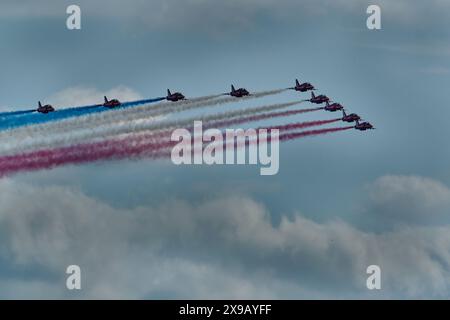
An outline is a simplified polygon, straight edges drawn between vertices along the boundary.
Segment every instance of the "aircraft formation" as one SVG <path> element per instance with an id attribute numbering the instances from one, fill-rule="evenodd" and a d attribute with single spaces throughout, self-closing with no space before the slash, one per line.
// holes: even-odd
<path id="1" fill-rule="evenodd" d="M 364 122 L 360 123 L 361 117 L 355 113 L 347 114 L 346 113 L 343 105 L 339 103 L 335 102 L 330 104 L 330 98 L 325 95 L 320 95 L 316 96 L 313 91 L 311 94 L 311 98 L 308 100 L 312 103 L 317 104 L 326 104 L 323 109 L 330 112 L 342 111 L 343 113 L 342 121 L 350 123 L 354 122 L 356 123 L 354 127 L 357 130 L 364 131 L 374 129 L 373 125 L 368 122 Z M 296 78 L 296 83 L 295 87 L 289 88 L 297 91 L 304 92 L 315 90 L 314 86 L 307 82 L 301 84 Z"/>
<path id="2" fill-rule="evenodd" d="M 184 128 L 190 132 L 194 130 L 193 123 L 201 120 L 206 127 L 222 130 L 235 126 L 264 120 L 289 117 L 295 115 L 322 111 L 343 114 L 334 118 L 290 123 L 266 127 L 279 130 L 279 140 L 284 141 L 350 130 L 367 131 L 375 128 L 368 122 L 364 122 L 358 114 L 347 112 L 342 104 L 323 94 L 315 94 L 316 87 L 309 82 L 301 83 L 296 79 L 294 87 L 251 92 L 245 88 L 232 86 L 230 92 L 187 98 L 183 93 L 167 90 L 167 94 L 152 98 L 123 102 L 116 98 L 104 96 L 102 102 L 97 104 L 56 109 L 49 104 L 44 104 L 39 101 L 37 108 L 0 112 L 0 177 L 20 172 L 48 169 L 63 165 L 122 159 L 149 158 L 155 159 L 170 158 L 173 142 L 171 138 L 174 128 Z M 310 91 L 310 97 L 296 99 L 288 102 L 258 105 L 236 109 L 214 111 L 213 107 L 244 101 L 250 101 L 279 94 L 291 90 L 302 95 Z M 207 108 L 204 113 L 189 117 L 184 111 Z M 289 108 L 304 103 L 310 103 L 317 106 L 303 108 Z M 349 125 L 316 128 L 342 121 Z M 180 114 L 175 120 L 164 115 Z"/>
<path id="3" fill-rule="evenodd" d="M 354 113 L 346 114 L 344 106 L 341 104 L 336 102 L 332 102 L 328 96 L 322 94 L 320 95 L 315 95 L 313 91 L 317 89 L 312 84 L 307 82 L 301 83 L 296 78 L 295 83 L 295 87 L 286 88 L 304 93 L 305 92 L 311 91 L 311 98 L 307 100 L 311 103 L 320 105 L 325 103 L 324 110 L 331 112 L 342 111 L 343 115 L 341 121 L 355 124 L 354 128 L 357 130 L 364 131 L 374 129 L 373 125 L 368 122 L 361 122 L 360 124 L 361 117 Z M 231 92 L 223 94 L 238 98 L 240 98 L 251 95 L 247 89 L 241 88 L 236 89 L 233 84 L 231 86 Z M 187 100 L 185 96 L 179 92 L 172 93 L 169 88 L 167 90 L 167 94 L 165 98 L 167 101 L 176 102 L 182 100 Z M 117 99 L 113 99 L 109 100 L 105 95 L 104 99 L 104 103 L 95 106 L 101 106 L 112 109 L 113 108 L 119 107 L 123 104 Z M 39 100 L 38 107 L 36 110 L 38 113 L 47 114 L 55 111 L 54 106 L 47 104 L 43 106 Z"/>

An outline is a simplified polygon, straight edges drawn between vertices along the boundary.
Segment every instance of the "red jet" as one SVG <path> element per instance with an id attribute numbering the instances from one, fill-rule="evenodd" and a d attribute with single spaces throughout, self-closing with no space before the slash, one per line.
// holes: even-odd
<path id="1" fill-rule="evenodd" d="M 305 82 L 300 84 L 297 78 L 296 80 L 296 86 L 292 88 L 289 88 L 301 92 L 306 92 L 310 90 L 315 90 L 314 86 L 312 84 Z"/>
<path id="2" fill-rule="evenodd" d="M 121 105 L 121 103 L 120 101 L 116 99 L 108 100 L 108 99 L 105 95 L 104 98 L 104 102 L 103 106 L 109 108 L 113 108 L 117 107 Z"/>
<path id="3" fill-rule="evenodd" d="M 343 106 L 341 104 L 337 103 L 332 103 L 331 106 L 327 100 L 326 102 L 326 107 L 325 105 L 324 110 L 328 111 L 333 112 L 340 110 L 343 110 Z"/>
<path id="4" fill-rule="evenodd" d="M 358 119 L 356 122 L 356 124 L 354 128 L 361 131 L 365 131 L 371 129 L 376 129 L 372 126 L 373 125 L 368 122 L 359 123 Z"/>
<path id="5" fill-rule="evenodd" d="M 351 123 L 352 122 L 359 121 L 361 117 L 354 113 L 350 114 L 347 115 L 344 109 L 343 111 L 342 109 L 343 113 L 342 121 Z"/>
<path id="6" fill-rule="evenodd" d="M 315 96 L 314 92 L 311 92 L 311 99 L 309 101 L 312 103 L 318 104 L 322 104 L 322 103 L 326 102 L 328 103 L 330 99 L 327 96 L 323 95 Z"/>
<path id="7" fill-rule="evenodd" d="M 54 112 L 55 110 L 52 106 L 48 104 L 43 106 L 42 105 L 40 101 L 38 103 L 38 107 L 36 111 L 40 113 L 47 114 L 47 113 Z"/>
<path id="8" fill-rule="evenodd" d="M 179 92 L 176 92 L 172 94 L 168 88 L 167 91 L 167 95 L 166 99 L 169 101 L 175 102 L 180 100 L 184 100 L 185 98 L 185 96 Z"/>
<path id="9" fill-rule="evenodd" d="M 234 86 L 235 85 L 231 85 L 231 92 L 228 94 L 234 97 L 240 98 L 249 95 L 249 93 L 246 89 L 242 88 L 237 89 L 237 91 Z"/>

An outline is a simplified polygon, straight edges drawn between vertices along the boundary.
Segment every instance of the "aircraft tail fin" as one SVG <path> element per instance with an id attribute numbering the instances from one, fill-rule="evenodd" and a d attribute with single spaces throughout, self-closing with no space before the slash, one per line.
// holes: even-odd
<path id="1" fill-rule="evenodd" d="M 231 88 L 232 92 L 236 91 L 234 85 L 231 85 Z"/>
<path id="2" fill-rule="evenodd" d="M 105 95 L 104 97 L 104 102 L 107 103 L 108 101 L 107 97 Z"/>
<path id="3" fill-rule="evenodd" d="M 168 88 L 167 90 L 167 95 L 170 96 L 171 94 L 170 90 Z"/>
<path id="4" fill-rule="evenodd" d="M 296 80 L 296 86 L 300 86 L 300 84 L 297 78 Z"/>
<path id="5" fill-rule="evenodd" d="M 42 107 L 42 105 L 40 101 L 38 101 L 38 106 L 41 107 Z"/>
<path id="6" fill-rule="evenodd" d="M 314 93 L 315 92 L 311 92 L 311 97 L 314 98 L 316 97 Z"/>
<path id="7" fill-rule="evenodd" d="M 344 117 L 347 116 L 345 111 L 346 110 L 342 109 L 343 115 Z"/>

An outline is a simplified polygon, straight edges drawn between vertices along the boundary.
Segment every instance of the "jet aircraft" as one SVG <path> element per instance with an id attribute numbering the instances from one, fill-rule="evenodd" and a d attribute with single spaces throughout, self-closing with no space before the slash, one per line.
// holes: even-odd
<path id="1" fill-rule="evenodd" d="M 355 129 L 362 131 L 368 130 L 371 129 L 375 129 L 369 122 L 365 122 L 359 123 L 359 120 L 356 121 Z"/>
<path id="2" fill-rule="evenodd" d="M 315 96 L 314 92 L 311 92 L 311 99 L 308 101 L 312 102 L 310 103 L 321 104 L 325 102 L 329 102 L 330 100 L 327 96 L 323 95 Z"/>
<path id="3" fill-rule="evenodd" d="M 39 100 L 38 105 L 38 107 L 36 111 L 40 113 L 46 114 L 55 111 L 55 109 L 49 104 L 43 106 Z"/>
<path id="4" fill-rule="evenodd" d="M 238 98 L 242 97 L 250 95 L 249 94 L 249 92 L 245 89 L 243 88 L 235 89 L 234 85 L 231 85 L 231 92 L 228 94 L 234 97 L 238 97 Z"/>
<path id="5" fill-rule="evenodd" d="M 117 107 L 121 105 L 121 103 L 120 101 L 116 99 L 108 100 L 108 99 L 105 95 L 104 97 L 104 101 L 103 106 L 109 108 L 113 108 Z"/>
<path id="6" fill-rule="evenodd" d="M 345 110 L 341 110 L 343 111 L 343 114 L 342 121 L 347 122 L 353 122 L 358 121 L 360 120 L 360 116 L 354 113 L 348 114 L 346 114 Z"/>
<path id="7" fill-rule="evenodd" d="M 184 100 L 185 98 L 185 96 L 179 92 L 171 93 L 169 89 L 167 89 L 167 95 L 166 99 L 169 101 L 175 102 L 180 100 Z"/>
<path id="8" fill-rule="evenodd" d="M 306 92 L 310 90 L 315 90 L 314 86 L 311 84 L 307 82 L 303 83 L 300 83 L 297 78 L 295 87 L 291 88 L 289 88 L 300 92 Z"/>
<path id="9" fill-rule="evenodd" d="M 340 110 L 343 110 L 343 106 L 342 105 L 338 103 L 334 103 L 330 104 L 328 103 L 330 102 L 326 101 L 326 107 L 325 105 L 324 110 L 328 111 L 333 112 Z"/>

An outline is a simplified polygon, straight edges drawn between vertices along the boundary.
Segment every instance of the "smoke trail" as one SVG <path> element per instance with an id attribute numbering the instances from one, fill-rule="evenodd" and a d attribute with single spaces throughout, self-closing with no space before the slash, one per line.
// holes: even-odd
<path id="1" fill-rule="evenodd" d="M 135 108 L 127 112 L 117 112 L 106 114 L 103 116 L 91 117 L 91 119 L 86 119 L 81 123 L 82 127 L 86 127 L 90 122 L 96 125 L 109 124 L 113 122 L 125 122 L 137 120 L 142 118 L 163 116 L 171 113 L 175 113 L 199 108 L 216 106 L 232 102 L 254 99 L 266 96 L 277 94 L 286 91 L 282 88 L 277 90 L 265 91 L 241 98 L 229 97 L 219 99 L 215 99 L 223 95 L 215 95 L 186 100 L 174 103 L 172 102 L 164 103 L 157 105 L 153 108 L 141 107 Z M 80 122 L 72 122 L 71 124 L 65 123 L 63 130 L 72 129 L 76 129 L 80 124 Z"/>
<path id="2" fill-rule="evenodd" d="M 319 108 L 301 109 L 291 110 L 280 112 L 269 113 L 265 113 L 244 118 L 240 118 L 230 119 L 222 121 L 218 121 L 207 124 L 206 128 L 217 128 L 231 126 L 249 122 L 260 121 L 267 119 L 275 118 L 280 117 L 284 117 L 299 114 L 311 112 L 320 110 L 324 109 L 321 107 L 317 107 Z M 325 120 L 323 124 L 334 122 L 341 119 L 337 119 L 330 122 L 327 122 L 331 120 Z M 319 121 L 315 121 L 319 123 L 314 125 L 320 125 Z M 275 109 L 270 109 L 273 110 Z"/>
<path id="3" fill-rule="evenodd" d="M 76 146 L 60 148 L 61 149 L 39 151 L 28 157 L 24 156 L 15 158 L 16 161 L 2 162 L 0 165 L 0 176 L 11 174 L 20 171 L 31 171 L 43 169 L 50 169 L 59 166 L 69 164 L 78 164 L 102 160 L 110 160 L 134 157 L 145 153 L 149 153 L 167 148 L 173 143 L 171 142 L 157 142 L 154 141 L 141 144 L 132 144 L 127 146 L 119 145 L 115 145 L 105 148 L 98 147 L 95 151 L 90 150 L 82 152 Z"/>
<path id="4" fill-rule="evenodd" d="M 83 153 L 87 154 L 97 152 L 102 149 L 114 149 L 121 146 L 124 148 L 131 145 L 138 145 L 159 142 L 159 147 L 163 143 L 168 143 L 167 146 L 171 146 L 170 138 L 171 134 L 171 130 L 168 130 L 158 133 L 138 135 L 116 139 L 112 139 L 99 142 L 95 142 L 56 149 L 47 149 L 10 156 L 5 156 L 0 158 L 0 164 L 4 165 L 9 162 L 18 165 L 23 161 L 28 161 L 29 159 L 33 159 L 37 161 L 43 158 L 51 158 L 58 154 L 65 156 L 67 156 L 73 153 Z M 288 125 L 272 127 L 281 131 L 287 131 L 293 128 L 304 128 L 309 126 L 318 125 L 337 120 L 327 120 L 325 121 L 316 121 L 288 124 Z M 235 123 L 242 122 L 253 119 L 252 117 L 237 119 Z M 207 126 L 212 127 L 216 125 L 221 125 L 218 123 L 212 123 Z M 285 112 L 277 114 L 284 116 Z M 188 129 L 193 132 L 193 126 Z"/>
<path id="5" fill-rule="evenodd" d="M 84 110 L 94 109 L 95 107 L 100 109 L 97 111 L 107 110 L 106 108 L 102 108 L 103 104 L 96 104 L 92 105 L 85 106 L 65 107 L 61 107 L 54 111 L 54 112 L 58 113 L 71 111 L 70 112 L 76 111 L 74 112 L 80 112 Z M 145 99 L 133 101 L 122 103 L 121 107 L 127 107 L 135 105 L 145 104 L 157 101 L 161 101 L 166 98 L 160 97 L 162 98 L 149 99 Z M 15 111 L 1 112 L 0 117 L 13 116 L 31 113 L 35 113 L 38 111 L 35 109 L 31 109 L 29 110 Z"/>
<path id="6" fill-rule="evenodd" d="M 206 122 L 216 121 L 260 113 L 266 111 L 271 111 L 288 107 L 305 102 L 301 100 L 292 102 L 264 106 L 244 109 L 240 110 L 225 112 L 199 118 L 196 117 L 188 119 L 168 122 L 155 123 L 154 119 L 147 119 L 140 123 L 125 123 L 111 124 L 101 127 L 97 127 L 87 130 L 80 130 L 63 134 L 59 134 L 48 137 L 41 137 L 27 136 L 21 139 L 14 136 L 12 142 L 5 139 L 0 147 L 0 153 L 5 153 L 18 152 L 42 148 L 52 148 L 65 145 L 79 143 L 89 139 L 105 139 L 110 136 L 131 133 L 138 133 L 142 131 L 154 130 L 166 130 L 172 128 L 183 127 L 191 125 L 194 121 L 199 120 Z M 250 121 L 256 121 L 266 119 L 272 117 L 278 117 L 320 110 L 324 108 L 319 107 L 317 108 L 306 109 L 291 111 L 278 115 L 265 114 L 258 118 L 243 120 L 234 120 L 237 124 Z M 234 124 L 228 121 L 222 124 L 217 123 L 216 126 L 221 127 Z"/>
<path id="7" fill-rule="evenodd" d="M 126 108 L 132 106 L 136 106 L 160 101 L 165 100 L 165 97 L 157 97 L 159 98 L 146 99 L 136 100 L 134 101 L 124 102 L 119 106 L 114 109 L 117 109 Z M 56 110 L 55 112 L 62 111 L 79 111 L 91 109 L 101 107 L 103 107 L 103 104 L 94 104 L 96 105 L 80 106 L 65 108 L 61 108 L 60 110 Z M 103 108 L 102 110 L 108 110 L 107 108 Z"/>
<path id="8" fill-rule="evenodd" d="M 16 111 L 2 112 L 0 114 L 0 118 L 8 117 L 11 116 L 15 116 L 27 114 L 32 113 L 37 111 L 35 110 L 24 110 L 20 111 Z"/>
<path id="9" fill-rule="evenodd" d="M 70 130 L 95 128 L 101 125 L 108 124 L 115 122 L 127 122 L 149 117 L 157 117 L 187 110 L 211 106 L 215 106 L 227 103 L 243 101 L 281 93 L 287 89 L 274 90 L 259 92 L 252 95 L 241 98 L 229 97 L 216 99 L 224 94 L 214 95 L 175 102 L 161 103 L 150 107 L 146 106 L 139 106 L 135 107 L 130 110 L 114 110 L 97 114 L 84 115 L 75 119 L 64 119 L 57 122 L 32 126 L 28 126 L 13 130 L 0 133 L 0 139 L 4 137 L 13 136 L 19 138 L 23 136 L 35 136 L 37 133 L 44 132 L 55 134 L 62 132 L 66 132 Z"/>
<path id="10" fill-rule="evenodd" d="M 20 171 L 29 171 L 43 169 L 48 169 L 67 164 L 77 164 L 101 160 L 109 160 L 140 157 L 144 156 L 152 158 L 164 157 L 170 154 L 168 148 L 174 146 L 177 142 L 170 141 L 169 137 L 160 141 L 157 137 L 150 137 L 134 137 L 120 141 L 105 141 L 83 145 L 76 145 L 62 148 L 42 150 L 14 156 L 0 157 L 0 176 L 6 175 Z M 286 133 L 280 135 L 280 141 L 286 141 L 304 137 L 317 135 L 346 130 L 354 128 L 352 125 L 348 127 L 332 128 L 300 132 Z M 275 127 L 282 132 L 289 131 L 296 127 L 302 127 L 299 123 Z"/>
<path id="11" fill-rule="evenodd" d="M 56 121 L 74 117 L 78 117 L 104 112 L 112 109 L 107 108 L 102 106 L 95 105 L 78 108 L 73 108 L 57 110 L 53 112 L 46 114 L 37 113 L 27 114 L 1 119 L 0 124 L 0 130 L 4 130 L 11 129 L 17 127 L 34 125 L 43 123 Z M 142 102 L 129 102 L 115 108 L 116 110 L 124 109 L 144 103 Z M 165 98 L 155 98 L 157 99 L 145 100 L 144 104 L 162 101 Z"/>
<path id="12" fill-rule="evenodd" d="M 298 129 L 302 129 L 308 127 L 315 126 L 319 126 L 327 124 L 330 124 L 341 120 L 341 118 L 335 118 L 337 119 L 324 120 L 314 121 L 299 123 L 293 123 L 285 125 L 279 126 L 266 127 L 265 129 L 269 130 L 274 129 L 278 129 L 281 131 L 289 131 Z M 353 127 L 354 126 L 350 127 L 353 128 Z"/>
<path id="13" fill-rule="evenodd" d="M 176 102 L 167 102 L 149 106 L 150 103 L 159 102 L 166 99 L 164 98 L 148 99 L 124 103 L 120 106 L 112 109 L 107 108 L 100 104 L 95 105 L 57 110 L 53 113 L 44 115 L 38 114 L 42 118 L 32 118 L 31 121 L 25 121 L 21 122 L 20 119 L 6 123 L 0 122 L 0 137 L 7 136 L 28 136 L 42 132 L 49 132 L 53 130 L 53 133 L 65 132 L 69 130 L 92 127 L 96 120 L 100 124 L 110 123 L 124 119 L 124 114 L 130 115 L 144 113 L 143 117 L 154 111 L 166 109 L 175 105 L 181 105 L 189 103 L 199 103 L 214 99 L 224 94 L 217 94 Z M 130 111 L 129 106 L 135 107 Z M 71 114 L 76 113 L 76 118 Z M 65 115 L 60 113 L 66 113 Z"/>
<path id="14" fill-rule="evenodd" d="M 354 128 L 354 126 L 348 126 L 346 127 L 330 128 L 314 130 L 300 132 L 296 132 L 286 133 L 279 136 L 279 140 L 282 141 L 287 141 L 296 139 L 304 137 L 321 135 L 336 132 L 348 130 Z"/>

